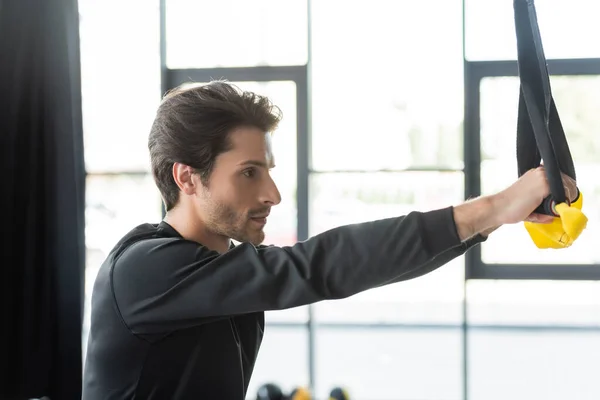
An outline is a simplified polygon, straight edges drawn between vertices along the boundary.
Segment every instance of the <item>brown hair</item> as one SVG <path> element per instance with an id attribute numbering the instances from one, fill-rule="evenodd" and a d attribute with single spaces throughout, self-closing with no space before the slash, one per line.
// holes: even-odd
<path id="1" fill-rule="evenodd" d="M 172 170 L 174 163 L 178 162 L 194 168 L 206 185 L 218 155 L 230 149 L 229 133 L 236 128 L 244 126 L 255 127 L 266 133 L 274 131 L 281 119 L 281 111 L 268 98 L 251 92 L 243 91 L 234 85 L 225 81 L 213 81 L 204 85 L 191 87 L 181 86 L 169 92 L 164 98 L 158 109 L 149 137 L 148 145 L 153 176 L 168 211 L 177 204 L 179 197 L 179 188 L 173 179 Z"/>

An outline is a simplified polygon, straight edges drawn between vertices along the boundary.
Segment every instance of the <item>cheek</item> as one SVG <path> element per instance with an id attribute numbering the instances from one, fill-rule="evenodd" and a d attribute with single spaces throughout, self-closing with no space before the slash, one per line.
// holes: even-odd
<path id="1" fill-rule="evenodd" d="M 244 189 L 242 185 L 232 185 L 224 186 L 219 189 L 219 191 L 215 195 L 218 202 L 222 204 L 232 208 L 236 208 L 241 207 L 243 203 Z"/>
<path id="2" fill-rule="evenodd" d="M 215 185 L 205 197 L 205 206 L 207 210 L 211 210 L 212 214 L 222 215 L 226 214 L 230 216 L 233 214 L 238 215 L 244 214 L 247 208 L 251 208 L 253 192 L 253 187 L 242 180 L 235 182 L 224 182 L 219 185 Z"/>
<path id="3" fill-rule="evenodd" d="M 257 183 L 251 179 L 245 178 L 241 178 L 228 187 L 226 195 L 229 200 L 231 204 L 235 204 L 241 207 L 246 207 L 251 205 L 257 194 Z"/>

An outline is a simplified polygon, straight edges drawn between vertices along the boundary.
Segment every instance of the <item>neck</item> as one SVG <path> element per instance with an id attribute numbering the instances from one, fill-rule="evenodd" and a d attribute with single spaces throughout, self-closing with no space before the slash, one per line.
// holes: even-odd
<path id="1" fill-rule="evenodd" d="M 222 235 L 216 234 L 207 229 L 206 225 L 195 216 L 191 216 L 182 209 L 175 207 L 166 214 L 164 221 L 173 227 L 181 236 L 187 240 L 193 241 L 203 245 L 211 250 L 216 251 L 222 254 L 229 250 L 230 244 L 230 238 Z"/>

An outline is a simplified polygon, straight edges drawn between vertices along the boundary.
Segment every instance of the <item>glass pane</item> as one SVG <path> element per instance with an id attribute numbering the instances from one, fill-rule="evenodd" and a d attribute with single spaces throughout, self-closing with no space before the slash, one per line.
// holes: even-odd
<path id="1" fill-rule="evenodd" d="M 600 349 L 600 282 L 558 281 L 468 281 L 467 287 L 469 334 L 469 398 L 477 400 L 495 400 L 512 398 L 535 399 L 595 399 L 600 397 L 600 388 L 596 383 L 594 372 L 597 368 Z"/>
<path id="2" fill-rule="evenodd" d="M 457 204 L 463 200 L 463 174 L 456 172 L 407 172 L 403 173 L 349 173 L 313 174 L 311 182 L 311 210 L 310 231 L 313 235 L 337 226 L 395 216 L 404 215 L 414 210 L 425 211 Z M 315 304 L 315 313 L 318 321 L 375 322 L 438 322 L 458 323 L 462 320 L 461 307 L 463 295 L 464 258 L 461 257 L 423 277 L 364 292 L 347 299 Z"/>
<path id="3" fill-rule="evenodd" d="M 262 384 L 273 383 L 277 385 L 288 395 L 295 387 L 305 387 L 309 384 L 308 349 L 308 334 L 306 328 L 271 327 L 267 325 L 264 338 L 249 386 L 246 398 L 250 400 L 256 399 L 258 389 Z"/>
<path id="4" fill-rule="evenodd" d="M 131 175 L 98 176 L 88 175 L 86 182 L 86 248 L 87 252 L 85 286 L 84 337 L 86 339 L 89 327 L 89 314 L 90 300 L 95 279 L 101 265 L 109 253 L 121 237 L 138 225 L 144 223 L 158 223 L 161 219 L 161 202 L 160 195 L 150 175 L 135 176 Z"/>
<path id="5" fill-rule="evenodd" d="M 553 326 L 595 326 L 600 328 L 600 282 L 582 281 L 477 281 L 470 280 L 467 284 L 468 314 L 468 321 L 472 324 L 484 325 Z"/>
<path id="6" fill-rule="evenodd" d="M 288 245 L 295 243 L 297 239 L 297 207 L 296 202 L 297 172 L 297 153 L 296 149 L 297 131 L 297 117 L 296 86 L 294 81 L 274 81 L 272 82 L 230 82 L 243 90 L 248 90 L 267 97 L 282 110 L 283 118 L 273 137 L 273 150 L 275 157 L 276 168 L 272 169 L 272 176 L 278 187 L 282 197 L 281 203 L 272 209 L 269 221 L 265 228 L 265 244 Z M 204 83 L 190 83 L 183 86 L 192 86 L 200 85 Z"/>
<path id="7" fill-rule="evenodd" d="M 253 1 L 237 0 L 204 1 L 190 0 L 166 0 L 167 44 L 167 64 L 169 68 L 245 67 L 268 65 L 304 65 L 307 60 L 307 0 L 257 0 Z"/>
<path id="8" fill-rule="evenodd" d="M 575 399 L 580 400 L 600 399 L 600 386 L 598 385 L 597 372 L 600 367 L 600 332 L 570 331 L 512 331 L 502 330 L 496 331 L 486 330 L 469 330 L 469 399 L 478 400 L 534 399 L 555 400 Z"/>
<path id="9" fill-rule="evenodd" d="M 241 89 L 251 91 L 268 97 L 283 111 L 283 118 L 277 130 L 273 136 L 273 150 L 275 157 L 276 167 L 272 171 L 272 175 L 281 193 L 282 199 L 280 204 L 272 208 L 268 223 L 265 228 L 266 237 L 264 243 L 282 246 L 294 244 L 297 240 L 297 207 L 296 198 L 297 176 L 297 153 L 296 149 L 297 131 L 297 117 L 296 86 L 294 81 L 275 81 L 273 82 L 231 82 Z M 308 318 L 307 306 L 292 309 L 279 311 L 272 311 L 266 314 L 267 320 L 282 322 L 288 321 L 295 322 L 305 322 Z M 186 86 L 204 84 L 202 83 L 191 83 Z"/>
<path id="10" fill-rule="evenodd" d="M 273 151 L 275 156 L 276 168 L 272 170 L 272 175 L 280 191 L 282 198 L 281 203 L 273 208 L 269 221 L 265 228 L 266 233 L 265 244 L 287 245 L 295 243 L 297 239 L 297 208 L 296 201 L 297 173 L 297 152 L 296 148 L 297 134 L 297 117 L 296 84 L 290 81 L 280 82 L 242 82 L 236 83 L 243 89 L 252 91 L 269 97 L 283 112 L 283 118 L 277 130 L 273 136 Z"/>
<path id="11" fill-rule="evenodd" d="M 312 167 L 317 170 L 360 170 L 403 169 L 409 167 L 435 167 L 462 168 L 463 73 L 462 68 L 462 9 L 460 0 L 438 0 L 426 2 L 377 0 L 366 2 L 352 2 L 337 0 L 321 0 L 312 2 Z"/>
<path id="12" fill-rule="evenodd" d="M 265 244 L 290 245 L 297 241 L 297 213 L 296 196 L 297 178 L 296 174 L 297 168 L 297 153 L 296 149 L 297 127 L 296 86 L 294 82 L 283 81 L 281 82 L 240 82 L 236 83 L 240 88 L 258 93 L 269 97 L 283 111 L 283 119 L 273 137 L 273 149 L 276 165 L 272 172 L 272 176 L 280 191 L 282 198 L 281 203 L 273 208 L 268 223 L 265 228 Z M 304 322 L 308 320 L 308 309 L 305 305 L 291 309 L 267 312 L 265 320 L 283 322 L 287 321 L 296 322 Z"/>
<path id="13" fill-rule="evenodd" d="M 438 330 L 416 329 L 405 330 L 397 329 L 376 329 L 362 328 L 346 330 L 319 328 L 317 332 L 316 367 L 317 378 L 316 397 L 324 400 L 334 386 L 346 387 L 351 398 L 362 399 L 395 400 L 434 399 L 457 400 L 462 399 L 462 335 L 459 328 Z"/>
<path id="14" fill-rule="evenodd" d="M 554 96 L 576 166 L 578 184 L 584 196 L 584 211 L 589 220 L 587 228 L 571 248 L 558 251 L 544 250 L 537 249 L 522 224 L 504 226 L 492 235 L 488 241 L 482 245 L 482 260 L 487 263 L 536 263 L 549 264 L 554 263 L 583 264 L 600 262 L 600 248 L 594 244 L 600 232 L 600 182 L 597 178 L 600 173 L 600 164 L 597 160 L 597 155 L 600 151 L 600 136 L 596 135 L 600 128 L 600 115 L 597 111 L 600 107 L 600 76 L 551 76 L 551 83 Z M 514 77 L 484 78 L 480 86 L 481 112 L 481 182 L 483 194 L 490 194 L 503 189 L 517 178 L 516 149 L 516 126 L 518 106 L 518 78 Z"/>
<path id="15" fill-rule="evenodd" d="M 149 171 L 149 159 L 147 147 L 147 139 L 155 113 L 161 99 L 160 76 L 159 17 L 158 0 L 126 2 L 113 0 L 103 1 L 80 0 L 80 21 L 83 119 L 86 167 L 89 172 L 126 171 Z M 135 29 L 131 28 L 135 20 Z"/>
<path id="16" fill-rule="evenodd" d="M 600 26 L 596 22 L 597 10 L 597 2 L 593 0 L 572 0 L 568 2 L 560 0 L 536 0 L 535 4 L 537 12 L 539 27 L 546 57 L 558 59 L 575 58 L 591 58 L 600 56 L 600 49 L 592 39 L 600 34 Z M 465 0 L 465 20 L 466 58 L 473 61 L 488 60 L 500 60 L 517 59 L 513 2 L 502 0 Z"/>

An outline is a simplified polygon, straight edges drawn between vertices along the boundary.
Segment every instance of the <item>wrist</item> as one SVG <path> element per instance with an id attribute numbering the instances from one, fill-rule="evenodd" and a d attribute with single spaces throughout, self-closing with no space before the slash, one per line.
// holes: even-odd
<path id="1" fill-rule="evenodd" d="M 498 225 L 491 228 L 484 230 L 478 233 L 481 235 L 481 236 L 485 238 L 489 237 L 489 235 L 500 227 L 502 225 Z"/>
<path id="2" fill-rule="evenodd" d="M 497 211 L 499 209 L 498 202 L 500 201 L 493 196 L 482 196 L 454 207 L 454 217 L 457 232 L 461 241 L 466 240 L 478 234 L 482 233 L 486 236 L 502 224 Z"/>

